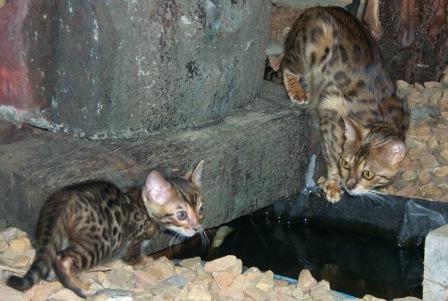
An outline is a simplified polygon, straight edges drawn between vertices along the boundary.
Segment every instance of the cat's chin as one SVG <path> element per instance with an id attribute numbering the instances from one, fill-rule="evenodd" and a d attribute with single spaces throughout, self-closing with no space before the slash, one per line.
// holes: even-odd
<path id="1" fill-rule="evenodd" d="M 351 196 L 358 196 L 367 194 L 372 192 L 371 190 L 361 189 L 354 189 L 350 190 L 346 188 L 345 187 L 345 192 Z"/>
<path id="2" fill-rule="evenodd" d="M 172 232 L 176 234 L 179 234 L 185 237 L 191 237 L 195 235 L 196 233 L 196 231 L 192 230 L 187 230 L 180 228 L 176 227 L 174 228 L 169 227 L 168 229 L 171 233 Z"/>

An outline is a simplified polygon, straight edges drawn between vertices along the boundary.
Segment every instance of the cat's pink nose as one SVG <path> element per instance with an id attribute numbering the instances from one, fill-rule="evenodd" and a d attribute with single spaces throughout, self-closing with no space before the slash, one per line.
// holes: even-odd
<path id="1" fill-rule="evenodd" d="M 347 181 L 346 185 L 347 189 L 351 190 L 355 188 L 357 184 L 355 180 L 354 180 L 351 179 Z"/>
<path id="2" fill-rule="evenodd" d="M 198 231 L 200 229 L 201 225 L 196 221 L 194 222 L 192 222 L 191 225 L 192 229 L 196 231 Z"/>

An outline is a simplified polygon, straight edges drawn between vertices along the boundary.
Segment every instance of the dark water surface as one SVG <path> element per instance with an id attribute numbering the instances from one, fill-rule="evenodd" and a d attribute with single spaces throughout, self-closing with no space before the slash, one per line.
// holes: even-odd
<path id="1" fill-rule="evenodd" d="M 329 281 L 332 289 L 358 297 L 368 294 L 387 299 L 408 296 L 413 296 L 421 298 L 422 292 L 423 258 L 423 248 L 399 248 L 391 241 L 357 233 L 343 232 L 312 225 L 307 225 L 303 222 L 288 222 L 271 217 L 268 213 L 261 212 L 242 217 L 226 225 L 234 229 L 226 238 L 219 248 L 213 249 L 199 255 L 199 248 L 190 248 L 182 251 L 181 255 L 175 257 L 182 258 L 194 256 L 201 256 L 205 261 L 231 254 L 241 258 L 245 267 L 255 266 L 264 271 L 271 270 L 276 274 L 290 277 L 296 279 L 300 270 L 307 267 L 318 280 L 325 279 Z"/>

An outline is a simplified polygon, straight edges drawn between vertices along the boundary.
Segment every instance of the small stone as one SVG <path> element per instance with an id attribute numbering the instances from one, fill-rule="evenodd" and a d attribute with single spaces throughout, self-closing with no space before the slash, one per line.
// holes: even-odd
<path id="1" fill-rule="evenodd" d="M 26 293 L 18 291 L 5 285 L 5 284 L 0 282 L 0 295 L 2 298 L 2 300 L 13 301 L 27 301 L 30 299 L 28 298 Z"/>
<path id="2" fill-rule="evenodd" d="M 441 83 L 443 83 L 448 84 L 448 66 L 447 66 L 444 71 L 443 74 L 443 78 L 442 76 Z"/>
<path id="3" fill-rule="evenodd" d="M 439 143 L 437 139 L 435 138 L 437 137 L 431 136 L 427 142 L 427 144 L 428 148 L 433 149 L 434 149 L 439 146 Z"/>
<path id="4" fill-rule="evenodd" d="M 291 290 L 292 296 L 296 298 L 297 299 L 302 299 L 304 297 L 304 293 L 303 292 L 300 288 L 296 287 L 295 287 L 291 285 Z"/>
<path id="5" fill-rule="evenodd" d="M 387 301 L 387 300 L 379 298 L 377 298 L 373 296 L 369 295 L 366 295 L 360 300 L 365 301 Z"/>
<path id="6" fill-rule="evenodd" d="M 317 281 L 316 280 L 311 274 L 309 270 L 305 269 L 301 271 L 298 278 L 297 286 L 302 292 L 307 293 L 314 287 L 317 285 Z"/>
<path id="7" fill-rule="evenodd" d="M 219 258 L 215 260 L 206 263 L 204 267 L 204 271 L 207 273 L 212 274 L 213 272 L 226 271 L 230 272 L 232 274 L 236 277 L 241 274 L 242 268 L 242 264 L 241 260 L 232 255 L 227 255 L 227 256 Z"/>
<path id="8" fill-rule="evenodd" d="M 194 283 L 196 285 L 200 285 L 206 287 L 210 287 L 210 286 L 213 281 L 213 279 L 211 275 L 204 272 L 198 272 L 196 278 L 191 282 Z"/>
<path id="9" fill-rule="evenodd" d="M 427 155 L 423 155 L 420 159 L 420 163 L 421 161 L 422 166 L 427 167 L 435 167 L 439 165 L 439 163 L 434 155 L 430 154 L 425 154 Z"/>
<path id="10" fill-rule="evenodd" d="M 319 300 L 325 297 L 329 294 L 330 288 L 329 282 L 325 280 L 322 280 L 315 286 L 311 289 L 310 294 L 314 301 L 315 300 Z"/>
<path id="11" fill-rule="evenodd" d="M 259 281 L 256 285 L 256 287 L 266 292 L 268 292 L 273 289 L 274 285 L 274 281 L 273 276 L 274 276 L 273 272 L 269 270 L 268 272 L 263 273 L 259 280 Z"/>
<path id="12" fill-rule="evenodd" d="M 231 273 L 227 271 L 221 271 L 217 272 L 213 272 L 212 275 L 218 286 L 221 289 L 231 286 L 235 278 L 235 276 Z"/>
<path id="13" fill-rule="evenodd" d="M 424 86 L 426 89 L 439 88 L 441 85 L 441 83 L 434 81 L 427 81 L 429 82 L 424 82 Z"/>
<path id="14" fill-rule="evenodd" d="M 276 279 L 275 281 L 274 279 L 274 286 L 277 287 L 287 287 L 289 285 L 288 281 L 284 280 L 280 280 Z"/>
<path id="15" fill-rule="evenodd" d="M 441 100 L 443 96 L 443 92 L 441 91 L 435 91 L 431 97 L 430 96 L 430 100 L 431 104 L 438 104 Z"/>
<path id="16" fill-rule="evenodd" d="M 9 243 L 10 247 L 16 251 L 20 252 L 24 252 L 32 248 L 31 242 L 29 238 L 27 237 L 21 237 L 10 241 Z"/>
<path id="17" fill-rule="evenodd" d="M 425 154 L 427 154 L 427 151 L 425 149 L 421 148 L 417 148 L 413 149 L 410 149 L 407 153 L 408 158 L 412 161 L 414 161 L 418 160 Z"/>
<path id="18" fill-rule="evenodd" d="M 249 287 L 243 290 L 245 296 L 250 300 L 259 301 L 263 301 L 265 300 L 266 292 L 258 288 L 254 287 Z"/>
<path id="19" fill-rule="evenodd" d="M 4 251 L 9 248 L 9 246 L 5 240 L 1 239 L 0 240 L 0 253 Z"/>
<path id="20" fill-rule="evenodd" d="M 438 187 L 433 183 L 429 183 L 420 187 L 420 191 L 421 191 L 424 197 L 434 200 L 438 200 L 441 197 L 442 193 Z"/>
<path id="21" fill-rule="evenodd" d="M 445 149 L 440 152 L 440 156 L 447 161 L 448 161 L 448 148 Z"/>
<path id="22" fill-rule="evenodd" d="M 152 295 L 150 291 L 144 291 L 146 290 L 141 291 L 139 290 L 135 290 L 134 293 L 134 300 L 132 301 L 153 301 L 154 296 Z M 181 298 L 180 300 L 182 300 Z"/>
<path id="23" fill-rule="evenodd" d="M 419 91 L 424 91 L 425 87 L 419 83 L 414 83 L 414 87 Z"/>
<path id="24" fill-rule="evenodd" d="M 187 268 L 191 270 L 196 271 L 199 266 L 201 266 L 201 258 L 199 257 L 192 257 L 194 258 L 183 259 L 183 260 L 179 262 L 179 265 L 185 268 Z"/>
<path id="25" fill-rule="evenodd" d="M 193 285 L 189 287 L 188 294 L 188 300 L 197 301 L 210 301 L 212 300 L 212 296 L 211 295 L 208 291 L 207 288 L 200 285 Z"/>
<path id="26" fill-rule="evenodd" d="M 245 296 L 242 289 L 230 287 L 228 287 L 223 289 L 219 292 L 219 296 L 222 298 L 229 298 L 232 300 L 244 300 L 245 298 Z"/>
<path id="27" fill-rule="evenodd" d="M 22 231 L 18 229 L 13 227 L 10 227 L 6 229 L 0 234 L 1 235 L 7 243 L 8 242 L 15 239 L 28 236 L 27 233 Z"/>
<path id="28" fill-rule="evenodd" d="M 59 281 L 55 281 L 53 282 L 42 282 L 38 283 L 33 286 L 32 291 L 33 300 L 45 300 L 49 299 L 49 296 L 54 294 L 61 290 L 65 289 Z"/>
<path id="29" fill-rule="evenodd" d="M 142 271 L 134 271 L 134 276 L 135 286 L 136 288 L 147 289 L 153 287 L 157 284 L 159 283 L 159 279 L 153 275 L 146 273 Z"/>
<path id="30" fill-rule="evenodd" d="M 49 296 L 47 300 L 50 301 L 79 301 L 84 300 L 78 296 L 72 291 L 68 289 L 64 288 L 53 294 Z"/>
<path id="31" fill-rule="evenodd" d="M 421 170 L 418 176 L 418 179 L 421 184 L 427 184 L 429 183 L 431 179 L 430 170 L 429 168 L 425 168 Z"/>
<path id="32" fill-rule="evenodd" d="M 14 268 L 21 269 L 26 269 L 30 266 L 35 254 L 35 250 L 31 249 L 24 253 L 18 252 L 11 248 L 8 248 L 3 252 L 1 257 L 0 258 L 0 264 L 3 264 Z"/>
<path id="33" fill-rule="evenodd" d="M 173 290 L 178 290 L 176 287 L 165 282 L 161 283 L 160 283 L 152 288 L 151 291 L 153 295 L 162 296 L 164 296 L 168 294 L 171 294 Z"/>
<path id="34" fill-rule="evenodd" d="M 158 259 L 149 264 L 144 268 L 144 272 L 147 273 L 151 274 L 155 276 L 160 280 L 162 281 L 174 275 L 175 273 L 174 269 L 174 265 L 170 260 L 165 257 L 162 257 Z"/>
<path id="35" fill-rule="evenodd" d="M 188 279 L 183 275 L 175 275 L 165 280 L 164 283 L 165 283 L 169 284 L 178 288 L 183 287 L 188 283 Z"/>
<path id="36" fill-rule="evenodd" d="M 433 172 L 435 176 L 440 177 L 444 177 L 448 176 L 448 165 L 444 165 L 444 166 L 434 168 Z"/>
<path id="37" fill-rule="evenodd" d="M 416 172 L 415 172 L 411 170 L 408 170 L 403 173 L 402 174 L 401 178 L 405 181 L 409 182 L 414 180 L 418 177 L 417 176 Z"/>
<path id="38" fill-rule="evenodd" d="M 271 295 L 269 299 L 267 300 L 278 301 L 294 301 L 298 300 L 297 298 L 294 297 L 289 295 L 283 294 L 284 293 L 274 291 Z M 302 300 L 302 299 L 298 299 L 300 300 Z"/>
<path id="39" fill-rule="evenodd" d="M 412 184 L 407 186 L 406 186 L 398 191 L 396 194 L 400 196 L 409 197 L 413 197 L 417 195 L 419 191 L 418 186 L 414 184 Z"/>
<path id="40" fill-rule="evenodd" d="M 119 289 L 125 289 L 129 290 L 134 288 L 134 272 L 132 267 L 127 265 L 122 265 L 112 269 L 108 274 L 106 278 L 103 283 L 104 288 Z"/>

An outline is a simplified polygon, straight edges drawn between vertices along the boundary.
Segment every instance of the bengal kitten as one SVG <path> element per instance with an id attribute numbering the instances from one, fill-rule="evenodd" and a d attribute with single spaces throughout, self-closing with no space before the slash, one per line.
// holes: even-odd
<path id="1" fill-rule="evenodd" d="M 29 270 L 23 278 L 11 275 L 6 284 L 16 289 L 23 291 L 28 289 L 41 279 L 51 280 L 56 275 L 63 285 L 82 297 L 94 295 L 100 287 L 94 283 L 86 284 L 79 278 L 80 273 L 102 263 L 116 259 L 121 259 L 128 264 L 135 265 L 144 262 L 144 258 L 142 243 L 153 238 L 162 230 L 167 229 L 183 236 L 190 237 L 203 230 L 201 225 L 204 213 L 200 188 L 203 165 L 202 160 L 196 168 L 182 177 L 164 178 L 159 172 L 153 171 L 148 175 L 143 188 L 132 188 L 123 193 L 116 185 L 109 182 L 96 180 L 71 185 L 53 194 L 44 205 L 40 214 L 36 234 L 37 243 L 35 259 Z"/>
<path id="2" fill-rule="evenodd" d="M 327 168 L 327 177 L 322 186 L 329 201 L 333 203 L 339 201 L 343 192 L 342 188 L 351 194 L 364 194 L 378 187 L 389 185 L 397 175 L 400 163 L 405 156 L 406 148 L 404 140 L 409 121 L 409 117 L 404 101 L 396 96 L 394 84 L 384 70 L 380 52 L 374 40 L 362 23 L 344 9 L 337 7 L 316 7 L 305 10 L 293 25 L 285 41 L 285 53 L 280 57 L 284 85 L 291 100 L 299 104 L 304 104 L 311 100 L 311 108 L 317 108 L 320 125 L 321 145 Z"/>

